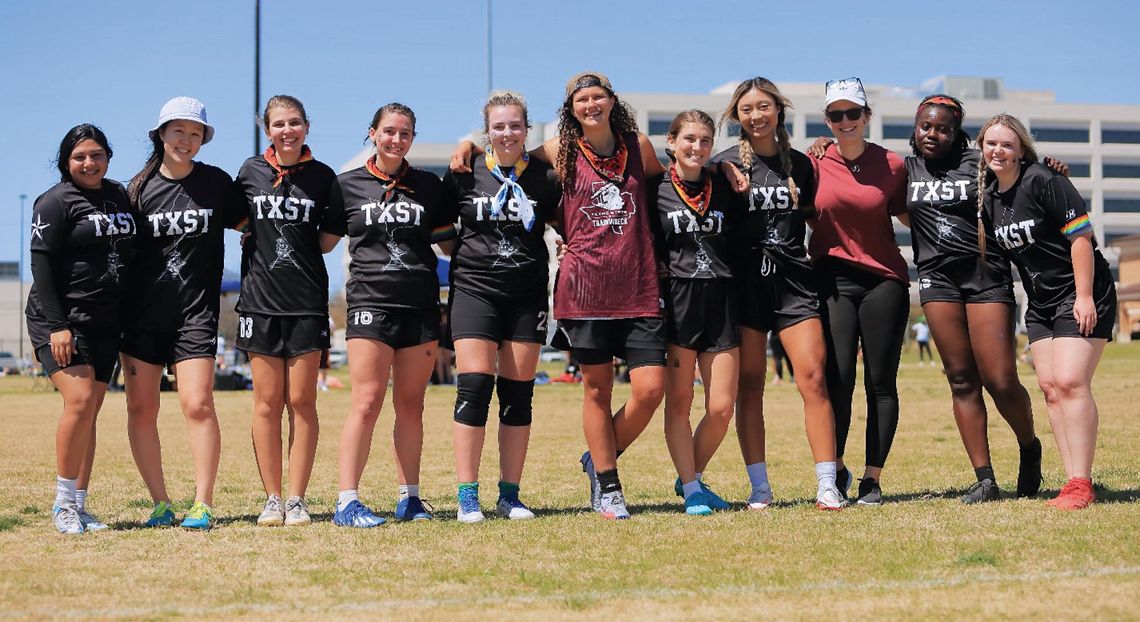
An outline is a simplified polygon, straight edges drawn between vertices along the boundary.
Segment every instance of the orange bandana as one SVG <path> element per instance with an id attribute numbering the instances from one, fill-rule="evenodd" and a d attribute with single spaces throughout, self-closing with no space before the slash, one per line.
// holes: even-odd
<path id="1" fill-rule="evenodd" d="M 683 184 L 674 164 L 670 166 L 669 171 L 670 179 L 673 186 L 678 195 L 687 206 L 698 214 L 703 217 L 707 211 L 711 203 L 712 185 L 711 177 L 706 174 L 702 175 L 704 179 L 702 188 L 697 196 L 690 195 L 687 187 Z"/>
<path id="2" fill-rule="evenodd" d="M 366 168 L 369 173 L 381 181 L 386 183 L 383 195 L 383 200 L 387 201 L 396 189 L 401 189 L 409 193 L 413 192 L 412 188 L 400 183 L 410 168 L 406 159 L 402 160 L 401 165 L 397 172 L 394 176 L 390 176 L 383 172 L 375 163 L 375 156 L 366 160 Z"/>
<path id="3" fill-rule="evenodd" d="M 594 170 L 602 177 L 620 185 L 624 178 L 628 156 L 628 150 L 623 139 L 619 135 L 615 140 L 615 151 L 612 156 L 604 157 L 598 155 L 584 138 L 578 138 L 577 144 L 581 152 Z"/>
<path id="4" fill-rule="evenodd" d="M 288 176 L 301 170 L 307 162 L 313 161 L 313 157 L 310 149 L 307 145 L 303 145 L 300 158 L 295 164 L 288 166 L 280 166 L 274 146 L 270 144 L 263 154 L 263 157 L 269 165 L 276 173 L 273 185 L 274 188 L 278 187 Z"/>

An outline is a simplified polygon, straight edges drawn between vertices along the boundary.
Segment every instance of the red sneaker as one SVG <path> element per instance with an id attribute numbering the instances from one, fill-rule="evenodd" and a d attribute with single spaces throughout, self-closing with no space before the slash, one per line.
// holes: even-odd
<path id="1" fill-rule="evenodd" d="M 1093 490 L 1091 479 L 1081 478 L 1072 478 L 1066 484 L 1055 499 L 1048 503 L 1053 507 L 1063 510 L 1077 510 L 1086 508 L 1095 501 L 1095 494 Z"/>

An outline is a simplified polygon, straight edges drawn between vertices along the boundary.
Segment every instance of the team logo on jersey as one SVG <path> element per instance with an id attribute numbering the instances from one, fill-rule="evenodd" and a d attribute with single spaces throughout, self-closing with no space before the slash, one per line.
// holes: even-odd
<path id="1" fill-rule="evenodd" d="M 31 226 L 31 237 L 43 240 L 42 232 L 52 224 L 50 223 L 43 223 L 41 215 L 37 214 L 36 219 Z"/>
<path id="2" fill-rule="evenodd" d="M 910 200 L 917 203 L 921 200 L 932 206 L 937 202 L 959 202 L 966 201 L 968 196 L 968 189 L 971 179 L 964 179 L 955 181 L 941 181 L 935 180 L 910 182 L 911 194 Z"/>
<path id="3" fill-rule="evenodd" d="M 956 234 L 951 223 L 947 217 L 943 215 L 938 215 L 936 218 L 936 225 L 939 243 L 945 240 L 955 240 L 961 242 L 961 238 Z"/>
<path id="4" fill-rule="evenodd" d="M 165 280 L 182 280 L 182 271 L 187 262 L 183 258 L 181 252 L 177 249 L 173 249 L 167 258 L 164 273 L 162 278 Z"/>
<path id="5" fill-rule="evenodd" d="M 1034 221 L 1031 219 L 1021 221 L 1002 226 L 998 226 L 994 228 L 995 237 L 1004 249 L 1009 250 L 1022 247 L 1027 244 L 1032 244 L 1036 242 L 1033 236 L 1032 229 Z"/>
<path id="6" fill-rule="evenodd" d="M 119 283 L 119 271 L 123 265 L 119 254 L 116 249 L 112 249 L 107 258 L 107 262 L 106 271 L 100 279 L 102 281 L 110 281 L 114 283 Z"/>
<path id="7" fill-rule="evenodd" d="M 275 257 L 270 266 L 271 270 L 283 265 L 288 265 L 296 268 L 298 267 L 292 255 L 295 252 L 284 237 L 278 237 L 275 243 Z"/>
<path id="8" fill-rule="evenodd" d="M 413 227 L 398 227 L 390 232 L 389 239 L 384 243 L 389 255 L 389 259 L 386 265 L 381 270 L 388 271 L 401 269 L 410 271 L 411 269 L 402 258 L 410 251 L 401 246 L 397 240 L 399 233 L 402 229 L 413 229 Z"/>
<path id="9" fill-rule="evenodd" d="M 172 203 L 171 209 L 147 215 L 147 219 L 151 225 L 153 237 L 168 236 L 177 236 L 181 238 L 191 236 L 196 236 L 208 233 L 214 210 L 197 207 L 189 195 L 179 188 Z"/>
<path id="10" fill-rule="evenodd" d="M 597 181 L 593 183 L 590 198 L 591 203 L 580 208 L 595 227 L 610 226 L 613 232 L 617 234 L 623 234 L 623 229 L 637 212 L 637 207 L 631 193 L 621 191 L 619 187 L 607 181 Z"/>
<path id="11" fill-rule="evenodd" d="M 701 236 L 694 236 L 697 244 L 697 250 L 694 257 L 696 266 L 694 271 L 689 278 L 696 278 L 703 275 L 713 275 L 711 258 L 704 246 L 701 240 Z"/>
<path id="12" fill-rule="evenodd" d="M 519 262 L 512 257 L 519 253 L 513 242 L 504 237 L 499 240 L 495 252 L 496 258 L 491 267 L 496 267 L 509 264 L 513 267 L 519 267 Z"/>
<path id="13" fill-rule="evenodd" d="M 919 278 L 920 289 L 927 289 L 933 286 L 930 278 L 926 277 Z"/>

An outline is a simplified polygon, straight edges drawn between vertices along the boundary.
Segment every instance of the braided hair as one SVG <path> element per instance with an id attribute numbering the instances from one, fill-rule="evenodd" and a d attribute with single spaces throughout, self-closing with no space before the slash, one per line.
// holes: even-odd
<path id="1" fill-rule="evenodd" d="M 579 152 L 578 141 L 584 134 L 582 127 L 573 114 L 573 96 L 579 89 L 596 86 L 602 88 L 614 99 L 614 104 L 609 114 L 610 129 L 616 140 L 624 140 L 625 135 L 639 131 L 634 111 L 615 94 L 608 86 L 608 81 L 604 81 L 595 76 L 587 74 L 578 81 L 575 89 L 567 95 L 558 112 L 558 126 L 559 146 L 555 164 L 555 171 L 560 182 L 566 187 L 572 186 L 575 178 L 577 157 Z"/>
<path id="2" fill-rule="evenodd" d="M 979 149 L 983 149 L 985 133 L 993 126 L 1000 125 L 1005 127 L 1017 135 L 1023 151 L 1021 162 L 1036 162 L 1038 157 L 1032 136 L 1024 125 L 1015 117 L 1006 113 L 999 113 L 987 121 L 980 130 L 975 140 L 975 144 Z M 979 160 L 977 179 L 978 188 L 977 207 L 977 232 L 979 248 L 979 256 L 984 257 L 986 250 L 986 243 L 983 216 L 985 204 L 985 189 L 989 180 L 989 171 L 984 155 Z"/>
<path id="3" fill-rule="evenodd" d="M 765 93 L 773 99 L 778 109 L 778 117 L 776 129 L 776 135 L 782 172 L 785 177 L 795 208 L 800 208 L 798 191 L 793 175 L 793 164 L 791 158 L 790 136 L 786 127 L 786 112 L 792 108 L 791 102 L 784 96 L 773 82 L 763 77 L 754 77 L 738 84 L 719 120 L 720 127 L 730 120 L 740 125 L 738 144 L 739 157 L 743 168 L 750 172 L 755 154 L 750 142 L 747 131 L 740 120 L 737 109 L 740 101 L 746 94 L 755 89 Z"/>

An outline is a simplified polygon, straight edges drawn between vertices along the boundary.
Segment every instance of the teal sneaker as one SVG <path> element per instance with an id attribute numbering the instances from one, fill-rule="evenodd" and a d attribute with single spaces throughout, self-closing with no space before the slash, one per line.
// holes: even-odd
<path id="1" fill-rule="evenodd" d="M 183 529 L 204 530 L 208 530 L 212 528 L 214 521 L 213 509 L 205 503 L 196 501 L 183 519 L 180 525 Z"/>
<path id="2" fill-rule="evenodd" d="M 686 514 L 694 516 L 704 516 L 711 515 L 713 511 L 709 495 L 702 490 L 692 494 L 684 500 L 685 510 Z"/>
<path id="3" fill-rule="evenodd" d="M 170 503 L 166 501 L 159 501 L 155 505 L 149 518 L 145 521 L 144 526 L 149 528 L 164 527 L 171 527 L 175 518 L 174 512 Z"/>
<path id="4" fill-rule="evenodd" d="M 717 494 L 701 479 L 700 484 L 701 489 L 707 496 L 706 500 L 709 502 L 709 507 L 714 510 L 727 510 L 731 508 L 730 504 Z M 679 477 L 675 479 L 674 490 L 675 494 L 679 497 L 684 498 L 682 482 Z"/>

